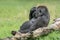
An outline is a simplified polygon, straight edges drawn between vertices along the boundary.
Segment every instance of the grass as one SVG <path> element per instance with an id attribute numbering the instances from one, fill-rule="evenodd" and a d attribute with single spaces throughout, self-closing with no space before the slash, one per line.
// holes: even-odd
<path id="1" fill-rule="evenodd" d="M 40 5 L 44 5 L 48 7 L 49 12 L 51 16 L 49 17 L 51 17 L 50 20 L 50 24 L 49 25 L 52 23 L 54 18 L 56 18 L 60 17 L 60 1 L 58 0 L 0 0 L 0 38 L 9 37 L 7 36 L 12 36 L 11 33 L 12 30 L 17 30 L 18 32 L 18 30 L 22 24 L 24 22 L 28 20 L 29 20 L 29 13 L 30 9 L 34 6 Z M 42 37 L 40 37 L 40 40 L 60 40 L 60 32 L 58 31 L 54 31 L 54 32 L 46 36 Z"/>

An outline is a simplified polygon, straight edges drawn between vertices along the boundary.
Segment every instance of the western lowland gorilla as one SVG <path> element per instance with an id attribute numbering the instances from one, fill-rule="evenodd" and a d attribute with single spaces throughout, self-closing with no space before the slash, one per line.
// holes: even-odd
<path id="1" fill-rule="evenodd" d="M 50 15 L 48 11 L 48 8 L 45 6 L 37 6 L 39 7 L 35 7 L 31 8 L 29 16 L 29 21 L 26 22 L 21 26 L 19 31 L 22 32 L 22 30 L 24 30 L 23 32 L 27 32 L 35 30 L 38 28 L 43 27 L 47 27 L 48 23 L 49 25 Z M 26 29 L 27 30 L 25 30 L 25 29 Z"/>
<path id="2" fill-rule="evenodd" d="M 29 16 L 29 21 L 24 22 L 21 27 L 20 26 L 19 32 L 24 33 L 32 32 L 33 31 L 41 27 L 47 27 L 49 23 L 50 17 L 50 13 L 49 15 L 48 8 L 45 6 L 37 6 L 39 7 L 35 7 L 31 8 Z"/>

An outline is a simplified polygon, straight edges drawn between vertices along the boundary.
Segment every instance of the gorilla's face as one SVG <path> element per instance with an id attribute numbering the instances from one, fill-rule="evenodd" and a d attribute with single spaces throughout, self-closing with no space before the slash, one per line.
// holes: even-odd
<path id="1" fill-rule="evenodd" d="M 46 12 L 48 12 L 47 8 L 44 6 L 40 6 L 36 7 L 32 7 L 34 8 L 32 16 L 36 18 L 40 16 L 40 17 L 46 14 Z"/>

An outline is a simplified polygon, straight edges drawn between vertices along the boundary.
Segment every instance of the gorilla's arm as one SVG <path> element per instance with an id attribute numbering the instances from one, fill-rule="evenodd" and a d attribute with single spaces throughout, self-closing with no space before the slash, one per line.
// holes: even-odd
<path id="1" fill-rule="evenodd" d="M 18 31 L 22 33 L 27 33 L 31 25 L 29 22 L 30 21 L 25 21 L 27 22 L 24 22 Z"/>
<path id="2" fill-rule="evenodd" d="M 40 27 L 42 27 L 38 25 L 42 24 L 42 22 L 41 17 L 38 17 L 35 21 L 33 25 L 30 27 L 29 32 L 33 31 Z"/>
<path id="3" fill-rule="evenodd" d="M 50 15 L 49 14 L 47 15 L 43 15 L 42 18 L 44 25 L 42 25 L 46 27 L 49 23 L 50 19 Z"/>
<path id="4" fill-rule="evenodd" d="M 33 17 L 33 13 L 36 9 L 36 7 L 32 7 L 34 8 L 31 8 L 29 16 L 29 20 L 31 20 Z"/>

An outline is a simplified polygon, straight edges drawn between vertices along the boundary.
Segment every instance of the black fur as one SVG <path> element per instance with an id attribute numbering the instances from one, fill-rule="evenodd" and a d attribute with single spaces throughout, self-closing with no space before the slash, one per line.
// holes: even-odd
<path id="1" fill-rule="evenodd" d="M 24 22 L 20 28 L 19 32 L 24 33 L 26 33 L 30 31 L 31 26 L 35 23 L 36 19 L 32 18 L 34 19 L 32 19 L 29 21 Z"/>

